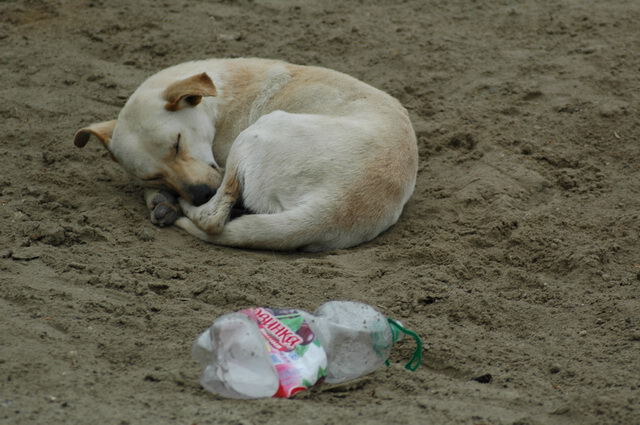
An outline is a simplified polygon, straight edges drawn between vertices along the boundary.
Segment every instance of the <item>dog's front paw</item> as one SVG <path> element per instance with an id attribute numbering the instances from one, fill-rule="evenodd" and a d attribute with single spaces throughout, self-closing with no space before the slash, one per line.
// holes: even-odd
<path id="1" fill-rule="evenodd" d="M 149 193 L 147 204 L 150 210 L 152 210 L 160 204 L 165 203 L 174 206 L 178 206 L 178 201 L 176 196 L 172 193 L 166 190 L 154 190 Z"/>
<path id="2" fill-rule="evenodd" d="M 167 202 L 161 202 L 156 204 L 150 214 L 150 219 L 153 224 L 162 227 L 169 226 L 173 224 L 178 219 L 179 215 L 178 207 L 174 205 Z"/>
<path id="3" fill-rule="evenodd" d="M 180 210 L 176 195 L 166 190 L 148 189 L 145 192 L 145 200 L 150 212 L 150 221 L 154 224 L 161 227 L 170 226 L 177 220 L 180 215 Z"/>

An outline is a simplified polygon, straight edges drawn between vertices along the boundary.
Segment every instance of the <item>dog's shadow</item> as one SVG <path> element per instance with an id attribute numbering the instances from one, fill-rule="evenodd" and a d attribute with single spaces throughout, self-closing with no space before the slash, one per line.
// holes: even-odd
<path id="1" fill-rule="evenodd" d="M 231 221 L 244 215 L 247 215 L 254 214 L 254 212 L 246 208 L 243 203 L 242 199 L 239 199 L 233 207 L 232 207 L 229 220 Z"/>

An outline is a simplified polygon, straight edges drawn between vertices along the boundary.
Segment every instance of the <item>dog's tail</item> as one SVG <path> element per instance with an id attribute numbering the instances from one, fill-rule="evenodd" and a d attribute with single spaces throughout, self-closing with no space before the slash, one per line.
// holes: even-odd
<path id="1" fill-rule="evenodd" d="M 174 224 L 191 234 L 203 240 L 214 244 L 235 247 L 268 250 L 288 250 L 321 251 L 346 247 L 354 245 L 343 241 L 337 241 L 334 235 L 323 234 L 320 230 L 320 226 L 313 222 L 312 215 L 300 214 L 300 210 L 290 210 L 272 214 L 251 214 L 242 216 L 227 223 L 220 234 L 211 235 L 201 230 L 188 217 L 181 217 Z"/>

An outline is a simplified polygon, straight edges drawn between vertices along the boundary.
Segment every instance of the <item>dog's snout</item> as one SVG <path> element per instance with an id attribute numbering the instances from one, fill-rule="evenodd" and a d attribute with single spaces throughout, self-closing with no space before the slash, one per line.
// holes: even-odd
<path id="1" fill-rule="evenodd" d="M 192 205 L 199 206 L 205 203 L 215 195 L 216 190 L 205 184 L 199 184 L 195 185 L 189 186 L 188 190 L 189 196 L 190 194 Z"/>

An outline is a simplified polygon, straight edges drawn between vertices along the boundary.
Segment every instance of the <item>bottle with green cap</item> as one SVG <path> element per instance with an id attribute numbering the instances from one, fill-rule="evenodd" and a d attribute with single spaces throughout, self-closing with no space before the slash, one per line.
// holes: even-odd
<path id="1" fill-rule="evenodd" d="M 234 398 L 289 397 L 321 382 L 342 383 L 370 373 L 387 363 L 392 347 L 404 334 L 411 336 L 416 342 L 416 349 L 412 358 L 404 368 L 414 371 L 422 362 L 422 343 L 417 334 L 404 328 L 399 322 L 387 318 L 373 307 L 362 303 L 347 301 L 331 301 L 322 305 L 312 314 L 302 310 L 259 307 L 225 315 L 215 320 L 211 327 L 201 334 L 193 345 L 193 356 L 204 368 L 200 381 L 204 388 L 219 395 Z"/>

